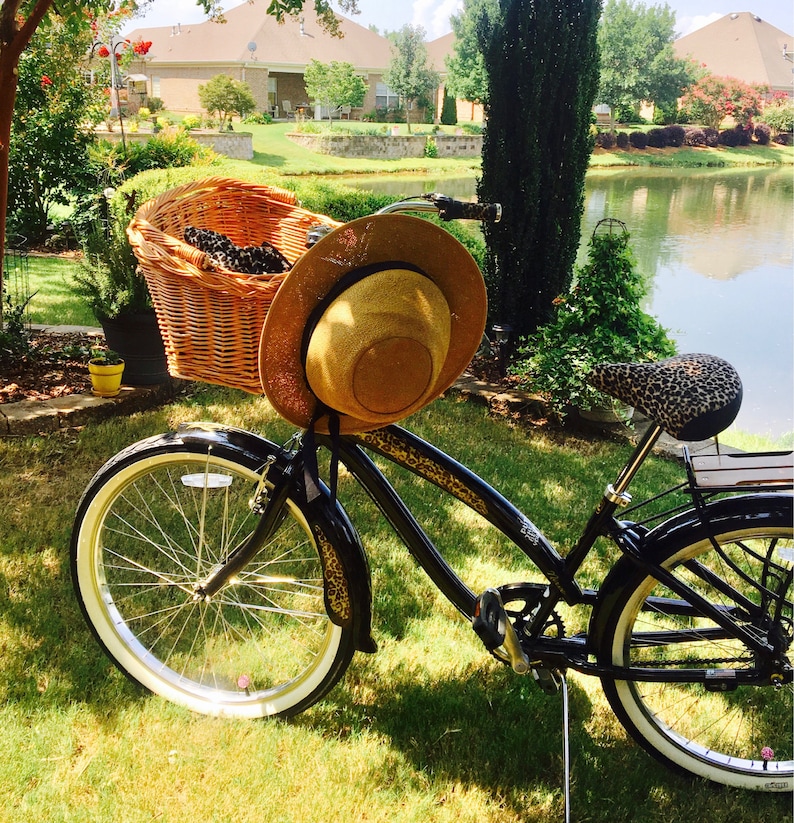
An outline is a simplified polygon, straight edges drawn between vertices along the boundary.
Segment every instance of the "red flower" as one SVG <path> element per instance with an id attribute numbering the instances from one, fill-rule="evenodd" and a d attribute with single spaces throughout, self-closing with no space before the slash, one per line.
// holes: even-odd
<path id="1" fill-rule="evenodd" d="M 97 53 L 99 57 L 103 58 L 107 57 L 111 54 L 110 53 L 107 47 L 103 45 L 98 49 Z"/>
<path id="2" fill-rule="evenodd" d="M 42 89 L 53 85 L 53 81 L 46 74 L 41 77 L 41 83 Z"/>
<path id="3" fill-rule="evenodd" d="M 134 42 L 132 46 L 135 54 L 142 56 L 147 54 L 152 45 L 152 41 L 145 41 L 139 40 Z"/>

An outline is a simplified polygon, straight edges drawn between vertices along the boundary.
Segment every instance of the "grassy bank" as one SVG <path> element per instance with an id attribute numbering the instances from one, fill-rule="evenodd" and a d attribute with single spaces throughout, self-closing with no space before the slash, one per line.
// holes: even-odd
<path id="1" fill-rule="evenodd" d="M 685 148 L 610 150 L 596 149 L 591 156 L 590 168 L 630 167 L 635 166 L 641 167 L 656 166 L 676 168 L 717 167 L 735 168 L 759 166 L 794 165 L 794 146 L 769 145 L 765 146 L 752 145 L 747 147 Z"/>
<path id="2" fill-rule="evenodd" d="M 557 823 L 562 817 L 560 702 L 489 658 L 458 614 L 435 591 L 347 476 L 342 478 L 339 495 L 360 529 L 371 560 L 375 594 L 375 633 L 380 649 L 375 656 L 357 655 L 348 676 L 321 704 L 291 721 L 229 721 L 195 716 L 140 691 L 109 665 L 83 625 L 70 587 L 67 550 L 71 522 L 81 489 L 103 461 L 125 444 L 190 419 L 212 419 L 263 431 L 280 442 L 290 431 L 262 400 L 208 387 L 166 408 L 89 426 L 75 435 L 0 441 L 0 498 L 5 502 L 0 527 L 0 715 L 8 757 L 0 758 L 0 819 L 5 823 L 208 821 L 244 823 L 518 823 Z M 412 417 L 410 427 L 435 441 L 515 498 L 559 546 L 568 546 L 627 450 L 621 445 L 571 440 L 563 447 L 539 432 L 528 433 L 486 417 L 483 408 L 448 398 Z M 604 701 L 598 681 L 572 675 L 573 819 L 595 823 L 720 819 L 746 823 L 782 818 L 791 810 L 789 799 L 723 789 L 679 777 L 656 765 L 626 738 Z M 461 506 L 406 479 L 400 489 L 474 588 L 534 575 L 487 526 Z M 670 484 L 680 473 L 673 463 L 654 460 L 635 491 L 639 496 Z M 610 558 L 602 552 L 584 569 L 585 582 L 599 578 Z M 564 614 L 569 631 L 582 625 L 583 614 Z"/>
<path id="3" fill-rule="evenodd" d="M 289 140 L 287 134 L 295 128 L 294 123 L 275 123 L 267 126 L 237 125 L 238 130 L 250 131 L 253 136 L 254 164 L 268 167 L 278 173 L 286 175 L 311 174 L 352 174 L 400 172 L 421 172 L 459 176 L 480 170 L 480 158 L 447 159 L 435 158 L 408 158 L 400 160 L 379 160 L 335 157 L 313 153 Z M 659 165 L 673 167 L 783 165 L 794 165 L 794 147 L 770 146 L 699 148 L 594 151 L 590 161 L 591 167 L 650 166 Z M 355 133 L 374 129 L 375 124 L 345 123 L 337 127 Z M 414 126 L 414 134 L 429 127 Z M 408 133 L 402 125 L 403 133 Z"/>

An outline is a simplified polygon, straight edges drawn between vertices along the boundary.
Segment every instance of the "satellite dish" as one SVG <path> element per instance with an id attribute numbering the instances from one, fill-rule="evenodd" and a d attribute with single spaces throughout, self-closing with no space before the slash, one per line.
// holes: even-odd
<path id="1" fill-rule="evenodd" d="M 257 48 L 257 44 L 256 43 L 252 41 L 253 42 L 249 42 L 247 47 L 248 49 L 251 53 L 255 52 Z"/>

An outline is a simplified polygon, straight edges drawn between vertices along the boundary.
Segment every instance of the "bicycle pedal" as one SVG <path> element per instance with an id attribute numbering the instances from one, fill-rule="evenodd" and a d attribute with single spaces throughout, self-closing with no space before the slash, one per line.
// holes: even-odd
<path id="1" fill-rule="evenodd" d="M 488 651 L 493 651 L 503 645 L 505 641 L 507 622 L 507 616 L 499 593 L 494 589 L 487 589 L 477 598 L 472 622 L 472 626 Z"/>
<path id="2" fill-rule="evenodd" d="M 487 589 L 477 600 L 472 625 L 474 629 L 488 650 L 492 652 L 503 646 L 511 666 L 517 674 L 527 674 L 530 669 L 529 661 L 521 646 L 513 625 L 509 620 L 500 593 L 494 589 Z"/>
<path id="3" fill-rule="evenodd" d="M 562 679 L 559 674 L 545 667 L 538 667 L 532 666 L 532 674 L 534 679 L 540 688 L 545 694 L 550 695 L 556 694 L 560 690 L 562 683 Z"/>

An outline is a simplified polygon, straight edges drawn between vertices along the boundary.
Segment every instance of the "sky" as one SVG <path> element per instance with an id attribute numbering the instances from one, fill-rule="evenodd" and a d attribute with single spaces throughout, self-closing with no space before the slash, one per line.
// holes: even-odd
<path id="1" fill-rule="evenodd" d="M 462 0 L 357 0 L 361 14 L 350 18 L 366 27 L 373 25 L 381 32 L 396 30 L 407 24 L 422 25 L 430 41 L 451 31 L 450 16 L 458 12 L 463 4 Z M 682 36 L 735 11 L 751 12 L 783 31 L 794 35 L 794 5 L 788 0 L 667 0 L 667 5 L 676 13 L 676 32 Z M 154 0 L 147 15 L 134 21 L 134 27 L 166 26 L 199 22 L 204 19 L 204 14 L 194 0 Z M 240 5 L 242 0 L 223 0 L 224 9 Z M 648 5 L 664 5 L 664 0 L 649 0 Z M 314 8 L 311 0 L 306 0 L 307 15 Z"/>

